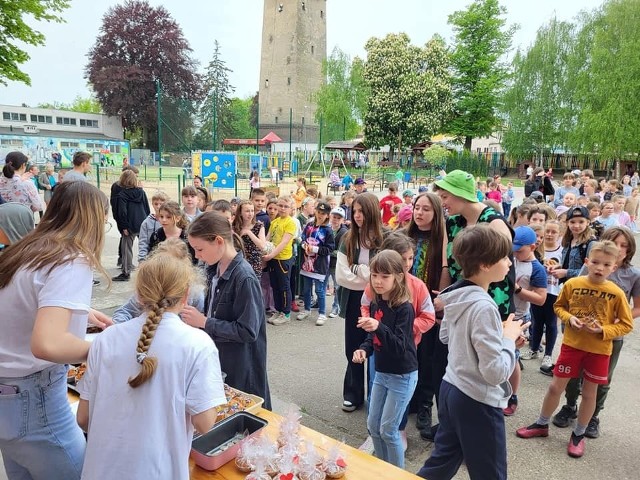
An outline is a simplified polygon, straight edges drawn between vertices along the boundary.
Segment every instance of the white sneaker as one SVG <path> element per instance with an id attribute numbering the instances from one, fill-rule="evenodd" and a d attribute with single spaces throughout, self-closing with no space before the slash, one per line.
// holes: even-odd
<path id="1" fill-rule="evenodd" d="M 527 360 L 534 359 L 538 358 L 538 354 L 537 350 L 536 353 L 529 348 L 521 351 L 520 358 L 523 360 Z"/>
<path id="2" fill-rule="evenodd" d="M 309 311 L 303 311 L 297 315 L 296 319 L 301 321 L 302 320 L 306 319 L 309 316 L 311 312 Z"/>
<path id="3" fill-rule="evenodd" d="M 368 436 L 364 443 L 358 448 L 359 450 L 369 454 L 372 455 L 374 452 L 374 447 L 373 442 L 371 436 Z"/>
<path id="4" fill-rule="evenodd" d="M 277 326 L 282 325 L 289 322 L 290 320 L 290 315 L 287 315 L 282 312 L 279 312 L 276 316 L 272 317 L 269 322 L 270 323 Z"/>
<path id="5" fill-rule="evenodd" d="M 549 369 L 553 366 L 552 357 L 548 355 L 545 355 L 542 360 L 541 364 L 541 368 Z"/>
<path id="6" fill-rule="evenodd" d="M 339 309 L 335 308 L 337 309 L 332 309 L 328 316 L 331 318 L 334 318 L 339 316 Z"/>
<path id="7" fill-rule="evenodd" d="M 327 319 L 328 318 L 324 315 L 319 315 L 315 323 L 316 326 L 320 326 L 324 325 Z"/>

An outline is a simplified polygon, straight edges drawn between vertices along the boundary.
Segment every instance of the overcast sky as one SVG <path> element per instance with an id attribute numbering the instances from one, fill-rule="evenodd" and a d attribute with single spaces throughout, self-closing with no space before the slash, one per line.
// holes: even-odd
<path id="1" fill-rule="evenodd" d="M 83 76 L 87 59 L 86 54 L 94 43 L 104 15 L 111 6 L 125 2 L 112 0 L 72 0 L 71 7 L 65 12 L 66 24 L 31 23 L 46 36 L 46 46 L 26 48 L 32 58 L 21 67 L 31 76 L 32 86 L 12 82 L 7 86 L 0 85 L 0 104 L 35 106 L 40 103 L 70 102 L 78 95 L 87 97 L 90 91 Z M 258 87 L 263 5 L 262 0 L 148 0 L 153 5 L 164 5 L 181 27 L 193 50 L 193 58 L 199 61 L 201 68 L 211 60 L 214 40 L 219 41 L 223 58 L 231 70 L 230 79 L 237 96 L 246 97 L 253 95 Z M 471 0 L 454 0 L 434 2 L 430 0 L 326 0 L 326 14 L 328 34 L 328 54 L 337 46 L 351 56 L 364 56 L 364 45 L 370 37 L 382 37 L 389 33 L 406 32 L 414 44 L 422 45 L 437 32 L 450 42 L 452 35 L 447 19 L 448 15 L 467 6 Z M 601 5 L 604 0 L 502 0 L 501 4 L 508 8 L 507 23 L 521 26 L 514 39 L 514 47 L 525 48 L 534 41 L 537 29 L 555 16 L 559 20 L 571 20 L 582 10 L 591 10 Z M 298 0 L 281 0 L 286 4 Z"/>

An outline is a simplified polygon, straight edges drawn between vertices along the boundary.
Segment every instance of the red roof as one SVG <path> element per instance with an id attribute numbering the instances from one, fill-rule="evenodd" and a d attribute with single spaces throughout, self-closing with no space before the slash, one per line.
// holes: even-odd
<path id="1" fill-rule="evenodd" d="M 271 143 L 275 143 L 282 142 L 282 140 L 278 135 L 271 131 L 266 136 L 261 139 L 264 142 Z"/>

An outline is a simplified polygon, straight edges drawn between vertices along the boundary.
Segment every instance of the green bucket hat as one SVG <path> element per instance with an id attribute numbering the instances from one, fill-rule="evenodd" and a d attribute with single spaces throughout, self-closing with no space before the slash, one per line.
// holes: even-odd
<path id="1" fill-rule="evenodd" d="M 435 182 L 436 186 L 458 197 L 474 203 L 478 202 L 476 191 L 476 186 L 474 176 L 461 170 L 453 170 L 440 180 Z"/>

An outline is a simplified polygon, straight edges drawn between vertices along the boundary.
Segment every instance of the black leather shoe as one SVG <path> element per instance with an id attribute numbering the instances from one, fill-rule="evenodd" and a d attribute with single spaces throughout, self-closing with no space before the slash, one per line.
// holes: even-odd
<path id="1" fill-rule="evenodd" d="M 112 281 L 120 282 L 129 281 L 131 275 L 122 273 L 121 274 L 115 277 L 112 277 Z"/>

